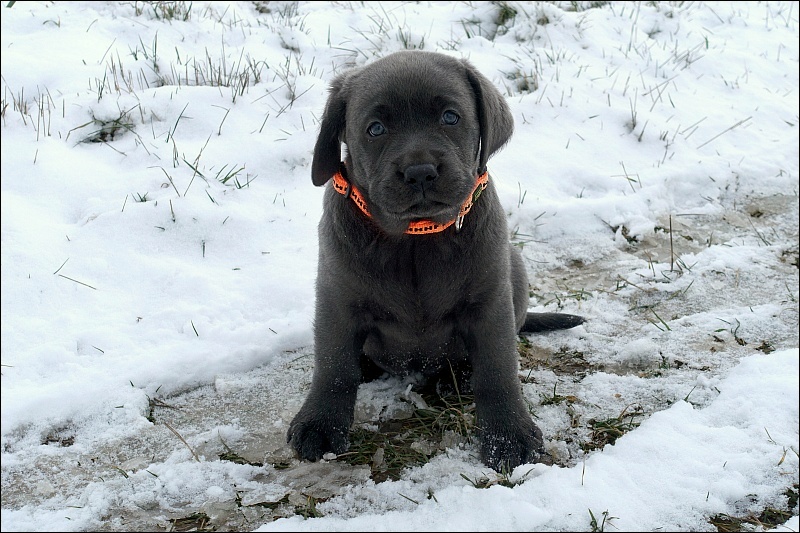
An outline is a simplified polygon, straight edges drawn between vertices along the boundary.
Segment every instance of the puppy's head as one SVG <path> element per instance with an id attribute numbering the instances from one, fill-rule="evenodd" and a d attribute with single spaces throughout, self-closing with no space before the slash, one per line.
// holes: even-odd
<path id="1" fill-rule="evenodd" d="M 361 192 L 376 223 L 388 234 L 401 235 L 412 221 L 426 219 L 441 223 L 454 219 L 475 185 L 476 177 L 484 171 L 488 158 L 506 143 L 513 131 L 513 119 L 505 101 L 493 85 L 468 62 L 437 53 L 413 51 L 394 53 L 365 67 L 338 75 L 332 83 L 312 161 L 312 178 L 315 185 L 325 184 L 339 168 L 342 143 L 347 147 L 345 160 L 349 179 Z"/>

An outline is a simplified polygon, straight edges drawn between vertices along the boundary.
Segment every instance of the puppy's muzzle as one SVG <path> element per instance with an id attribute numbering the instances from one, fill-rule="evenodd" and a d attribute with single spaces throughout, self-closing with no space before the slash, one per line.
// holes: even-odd
<path id="1" fill-rule="evenodd" d="M 439 175 L 437 169 L 433 164 L 421 164 L 409 165 L 403 172 L 403 176 L 404 182 L 416 191 L 423 191 L 428 186 L 432 184 L 438 179 Z"/>

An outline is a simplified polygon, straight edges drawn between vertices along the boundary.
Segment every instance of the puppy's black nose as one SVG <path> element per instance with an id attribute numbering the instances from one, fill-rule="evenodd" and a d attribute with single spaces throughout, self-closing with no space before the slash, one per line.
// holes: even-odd
<path id="1" fill-rule="evenodd" d="M 426 186 L 434 182 L 439 176 L 435 166 L 432 164 L 417 164 L 406 167 L 403 173 L 405 183 L 416 189 L 424 188 Z"/>

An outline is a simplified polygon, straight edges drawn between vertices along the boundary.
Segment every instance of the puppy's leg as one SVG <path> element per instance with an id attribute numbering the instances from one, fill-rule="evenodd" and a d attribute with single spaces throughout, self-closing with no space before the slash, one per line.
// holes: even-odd
<path id="1" fill-rule="evenodd" d="M 511 251 L 510 255 L 511 269 L 511 280 L 513 295 L 513 302 L 516 327 L 518 333 L 525 324 L 530 296 L 530 291 L 527 273 L 521 252 L 517 247 L 509 243 Z"/>
<path id="2" fill-rule="evenodd" d="M 343 454 L 349 447 L 348 433 L 353 420 L 357 390 L 362 378 L 360 363 L 361 348 L 351 322 L 346 319 L 346 311 L 338 308 L 322 295 L 318 295 L 315 329 L 315 365 L 311 388 L 306 401 L 292 421 L 286 439 L 302 459 L 315 461 L 328 452 Z"/>
<path id="3" fill-rule="evenodd" d="M 471 363 L 467 360 L 461 360 L 453 361 L 451 360 L 446 362 L 445 366 L 422 387 L 421 390 L 442 397 L 464 395 L 472 395 L 472 390 L 471 378 L 472 374 Z"/>
<path id="4" fill-rule="evenodd" d="M 518 374 L 518 359 L 516 345 L 516 332 L 513 328 L 514 313 L 510 285 L 489 303 L 490 307 L 483 310 L 482 315 L 471 322 L 467 338 L 467 347 L 473 370 L 472 387 L 476 406 L 477 422 L 481 438 L 481 453 L 483 461 L 498 472 L 511 469 L 523 463 L 539 461 L 544 452 L 542 433 L 534 423 L 522 396 L 520 380 Z"/>

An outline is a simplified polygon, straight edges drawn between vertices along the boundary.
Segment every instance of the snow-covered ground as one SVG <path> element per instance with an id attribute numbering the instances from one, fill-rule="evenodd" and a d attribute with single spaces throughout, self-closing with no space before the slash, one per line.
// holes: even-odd
<path id="1" fill-rule="evenodd" d="M 794 516 L 777 529 L 797 531 L 800 415 L 798 405 L 798 87 L 798 4 L 794 2 L 20 2 L 0 8 L 2 19 L 2 531 L 153 530 L 175 528 L 180 518 L 216 530 L 622 530 L 715 530 L 711 518 L 753 519 L 772 507 Z M 288 423 L 303 401 L 313 368 L 312 322 L 321 190 L 310 183 L 310 160 L 328 83 L 337 72 L 408 47 L 467 57 L 506 95 L 515 117 L 515 136 L 488 165 L 507 211 L 512 240 L 522 247 L 531 281 L 532 310 L 582 313 L 589 322 L 572 330 L 532 336 L 522 352 L 520 377 L 554 464 L 521 465 L 506 479 L 482 465 L 473 442 L 454 443 L 396 479 L 375 483 L 369 468 L 339 461 L 297 463 L 284 443 Z M 356 423 L 370 427 L 411 405 L 406 384 L 390 378 L 361 386 Z M 591 448 L 597 420 L 635 421 L 613 445 Z M 221 460 L 230 451 L 246 461 Z"/>

